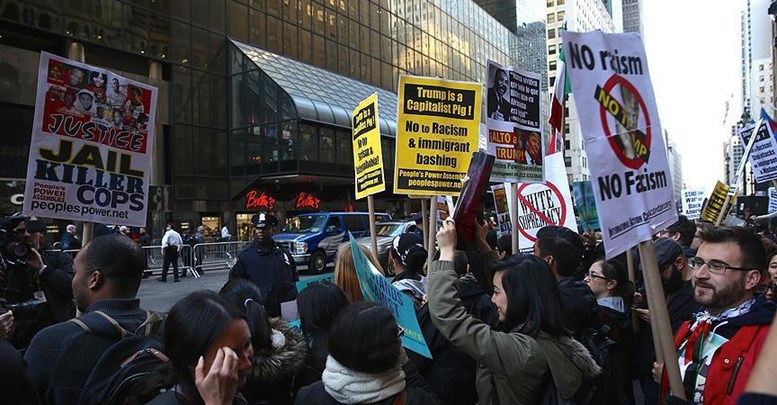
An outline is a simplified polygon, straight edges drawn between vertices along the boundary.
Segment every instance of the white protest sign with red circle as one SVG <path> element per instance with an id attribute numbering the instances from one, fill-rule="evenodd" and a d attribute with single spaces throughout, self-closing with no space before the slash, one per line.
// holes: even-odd
<path id="1" fill-rule="evenodd" d="M 599 217 L 607 257 L 611 258 L 643 241 L 651 240 L 653 235 L 678 219 L 670 171 L 655 98 L 648 70 L 648 63 L 641 37 L 635 33 L 609 34 L 598 31 L 582 33 L 567 31 L 562 34 L 566 58 L 566 68 L 571 85 L 587 159 L 591 182 L 598 212 L 607 214 Z"/>
<path id="2" fill-rule="evenodd" d="M 522 183 L 518 185 L 517 204 L 512 205 L 517 211 L 517 226 L 519 233 L 519 249 L 530 249 L 536 241 L 536 232 L 544 226 L 560 226 L 569 228 L 577 232 L 577 226 L 572 206 L 571 197 L 562 153 L 557 153 L 545 157 L 547 182 L 539 183 Z"/>

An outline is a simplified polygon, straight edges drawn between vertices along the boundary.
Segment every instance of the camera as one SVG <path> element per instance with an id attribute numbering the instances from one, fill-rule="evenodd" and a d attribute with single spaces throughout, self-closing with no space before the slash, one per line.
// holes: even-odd
<path id="1" fill-rule="evenodd" d="M 20 240 L 15 230 L 21 222 L 25 222 L 26 229 L 28 233 L 41 232 L 45 232 L 45 224 L 41 221 L 33 220 L 28 217 L 18 216 L 0 217 L 0 269 L 6 269 L 10 267 L 26 265 L 26 261 L 32 251 L 32 246 L 28 243 Z"/>
<path id="2" fill-rule="evenodd" d="M 5 313 L 9 310 L 12 311 L 14 318 L 19 319 L 37 319 L 37 307 L 45 302 L 37 299 L 31 299 L 29 300 L 13 304 L 0 303 L 0 314 Z"/>

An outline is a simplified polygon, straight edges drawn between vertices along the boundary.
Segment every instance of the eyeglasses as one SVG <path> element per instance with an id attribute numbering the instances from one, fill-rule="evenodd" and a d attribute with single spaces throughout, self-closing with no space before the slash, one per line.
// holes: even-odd
<path id="1" fill-rule="evenodd" d="M 591 279 L 597 278 L 609 281 L 610 279 L 604 276 L 593 272 L 594 271 L 590 271 L 586 274 L 586 278 Z"/>
<path id="2" fill-rule="evenodd" d="M 748 268 L 736 267 L 730 266 L 724 262 L 713 260 L 709 262 L 706 262 L 702 259 L 698 257 L 693 257 L 688 259 L 688 263 L 694 270 L 698 270 L 706 264 L 710 273 L 717 274 L 723 274 L 728 269 L 732 270 L 745 271 L 749 271 L 754 269 Z"/>

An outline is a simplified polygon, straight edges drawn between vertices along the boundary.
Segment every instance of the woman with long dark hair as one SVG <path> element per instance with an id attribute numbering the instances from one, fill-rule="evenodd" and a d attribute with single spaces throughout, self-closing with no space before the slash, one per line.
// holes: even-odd
<path id="1" fill-rule="evenodd" d="M 583 388 L 600 373 L 600 369 L 583 346 L 573 339 L 563 323 L 563 309 L 556 281 L 548 265 L 534 255 L 517 255 L 498 263 L 493 280 L 495 289 L 491 300 L 496 305 L 500 324 L 497 330 L 492 330 L 488 325 L 468 314 L 456 294 L 455 282 L 457 278 L 453 265 L 457 234 L 454 221 L 446 220 L 437 235 L 441 259 L 434 262 L 430 270 L 428 296 L 432 321 L 452 344 L 476 360 L 478 364 L 477 388 L 479 404 L 535 404 L 552 397 L 570 400 L 583 393 Z"/>
<path id="2" fill-rule="evenodd" d="M 342 290 L 336 285 L 327 281 L 313 283 L 299 293 L 297 300 L 301 331 L 308 345 L 308 352 L 305 366 L 296 378 L 295 385 L 296 389 L 313 383 L 319 380 L 325 367 L 326 359 L 329 354 L 330 329 L 335 319 L 344 308 L 348 306 L 348 301 Z"/>
<path id="3" fill-rule="evenodd" d="M 303 337 L 292 329 L 280 318 L 269 318 L 262 304 L 262 293 L 256 285 L 246 279 L 233 279 L 226 283 L 218 294 L 242 310 L 249 327 L 254 353 L 253 362 L 246 385 L 240 390 L 250 404 L 289 404 L 293 397 L 293 382 L 296 375 L 304 367 L 307 353 L 307 345 Z"/>
<path id="4" fill-rule="evenodd" d="M 377 303 L 361 302 L 350 306 L 343 310 L 335 321 L 331 329 L 329 347 L 330 351 L 323 374 L 322 380 L 300 390 L 295 404 L 377 404 L 381 405 L 402 404 L 437 404 L 437 400 L 421 389 L 408 387 L 402 366 L 407 361 L 400 339 L 403 332 L 397 324 L 391 311 Z"/>
<path id="5" fill-rule="evenodd" d="M 158 379 L 150 384 L 151 391 L 168 388 L 162 393 L 147 404 L 153 405 L 226 404 L 246 404 L 245 400 L 236 390 L 245 384 L 253 356 L 253 351 L 248 325 L 239 310 L 212 291 L 199 291 L 191 293 L 175 304 L 168 314 L 164 327 L 165 351 L 171 362 L 157 373 Z"/>
<path id="6" fill-rule="evenodd" d="M 631 309 L 635 288 L 628 278 L 628 272 L 618 260 L 599 260 L 593 263 L 586 275 L 585 280 L 597 299 L 599 320 L 609 329 L 607 336 L 617 344 L 614 352 L 619 362 L 618 367 L 611 365 L 607 371 L 612 376 L 603 378 L 607 381 L 613 381 L 621 378 L 623 383 L 620 388 L 614 387 L 608 390 L 609 403 L 622 403 L 626 404 L 634 402 L 630 371 L 634 365 L 632 359 L 636 343 L 636 336 L 633 329 Z"/>

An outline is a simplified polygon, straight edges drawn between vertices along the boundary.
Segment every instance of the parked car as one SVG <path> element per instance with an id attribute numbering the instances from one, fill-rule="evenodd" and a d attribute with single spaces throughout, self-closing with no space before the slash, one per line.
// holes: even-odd
<path id="1" fill-rule="evenodd" d="M 348 231 L 357 238 L 369 233 L 369 214 L 364 212 L 327 212 L 305 214 L 291 218 L 280 232 L 272 237 L 281 246 L 287 248 L 291 253 L 297 266 L 305 266 L 313 273 L 322 273 L 326 269 L 326 265 L 333 260 L 339 245 L 344 242 L 348 241 Z M 390 215 L 385 213 L 375 213 L 376 221 L 386 221 L 391 219 Z"/>
<path id="2" fill-rule="evenodd" d="M 387 264 L 388 260 L 389 249 L 394 238 L 408 232 L 415 232 L 417 228 L 414 221 L 384 221 L 376 224 L 376 233 L 378 260 L 385 271 L 389 271 Z M 371 249 L 372 243 L 368 230 L 363 236 L 357 239 L 357 242 Z"/>

